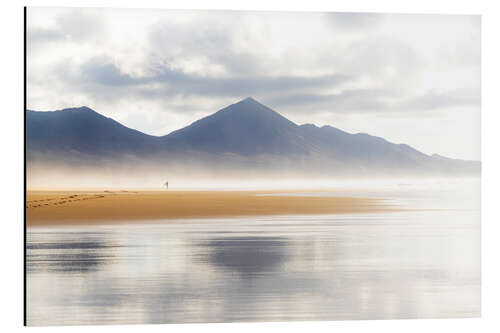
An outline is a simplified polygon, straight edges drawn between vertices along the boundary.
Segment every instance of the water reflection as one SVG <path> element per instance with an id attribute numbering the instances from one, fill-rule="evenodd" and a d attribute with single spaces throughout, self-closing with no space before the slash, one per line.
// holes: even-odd
<path id="1" fill-rule="evenodd" d="M 63 233 L 45 232 L 41 235 L 34 232 L 30 232 L 27 244 L 27 270 L 28 274 L 33 274 L 40 272 L 48 271 L 70 273 L 83 273 L 98 270 L 98 266 L 104 264 L 108 264 L 114 260 L 112 250 L 118 246 L 105 241 L 106 237 L 98 233 Z"/>
<path id="2" fill-rule="evenodd" d="M 288 257 L 287 251 L 288 243 L 287 239 L 283 237 L 225 237 L 221 238 L 216 238 L 200 242 L 196 245 L 200 247 L 201 253 L 208 253 L 204 255 L 198 260 L 209 262 L 213 265 L 225 269 L 239 273 L 243 278 L 251 278 L 264 273 L 268 273 L 281 269 Z"/>
<path id="3" fill-rule="evenodd" d="M 30 229 L 28 233 L 27 266 L 28 325 L 47 325 L 259 321 L 468 317 L 480 315 L 480 234 L 479 211 L 475 209 L 462 210 L 436 210 L 377 214 L 249 218 L 181 221 L 152 225 L 131 225 Z"/>

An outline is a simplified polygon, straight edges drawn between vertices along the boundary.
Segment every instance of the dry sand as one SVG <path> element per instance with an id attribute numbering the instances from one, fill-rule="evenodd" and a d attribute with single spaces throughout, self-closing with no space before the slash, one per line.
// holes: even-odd
<path id="1" fill-rule="evenodd" d="M 258 194 L 282 193 L 286 191 L 189 191 L 170 190 L 166 191 L 27 191 L 27 226 L 61 225 L 66 224 L 103 224 L 161 220 L 187 218 L 207 218 L 245 216 L 315 214 L 366 213 L 393 210 L 389 205 L 385 205 L 382 200 L 376 199 L 341 197 L 330 197 L 263 195 Z"/>

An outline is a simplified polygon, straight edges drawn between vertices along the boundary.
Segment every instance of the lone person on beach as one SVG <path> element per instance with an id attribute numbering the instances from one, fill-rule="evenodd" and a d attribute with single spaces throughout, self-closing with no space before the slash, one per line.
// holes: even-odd
<path id="1" fill-rule="evenodd" d="M 167 182 L 166 180 L 165 185 L 168 190 L 168 181 Z"/>

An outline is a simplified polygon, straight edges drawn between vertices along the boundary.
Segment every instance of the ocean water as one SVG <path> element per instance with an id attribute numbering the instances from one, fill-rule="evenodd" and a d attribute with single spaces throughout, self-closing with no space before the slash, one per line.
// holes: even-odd
<path id="1" fill-rule="evenodd" d="M 275 216 L 167 221 L 163 223 L 117 225 L 28 228 L 27 237 L 27 325 L 58 325 L 278 321 L 480 317 L 481 283 L 480 248 L 480 189 L 478 181 L 422 184 L 396 184 L 365 189 L 343 188 L 330 192 L 283 194 L 288 195 L 344 195 L 382 198 L 409 210 L 371 214 L 312 215 L 304 216 Z"/>

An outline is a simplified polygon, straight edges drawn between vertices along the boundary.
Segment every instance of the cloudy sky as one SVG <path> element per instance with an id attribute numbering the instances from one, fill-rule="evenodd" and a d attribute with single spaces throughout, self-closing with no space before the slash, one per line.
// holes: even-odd
<path id="1" fill-rule="evenodd" d="M 85 105 L 128 126 L 153 135 L 164 135 L 250 95 L 298 124 L 331 125 L 353 133 L 364 132 L 383 137 L 396 143 L 407 143 L 426 153 L 436 153 L 457 158 L 480 160 L 480 64 L 480 17 L 459 15 L 419 15 L 328 13 L 306 13 L 105 9 L 82 9 L 28 8 L 28 108 L 36 110 L 52 110 Z"/>

